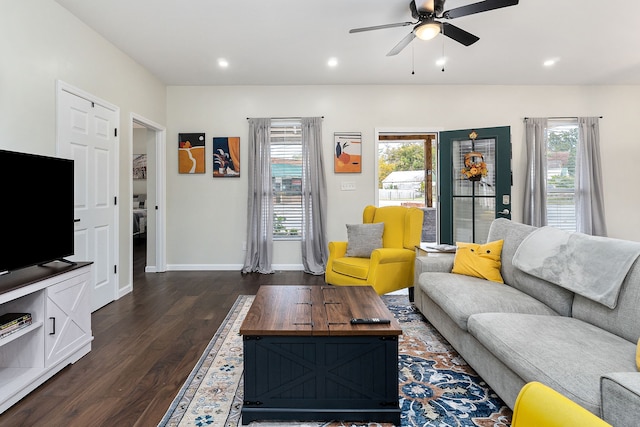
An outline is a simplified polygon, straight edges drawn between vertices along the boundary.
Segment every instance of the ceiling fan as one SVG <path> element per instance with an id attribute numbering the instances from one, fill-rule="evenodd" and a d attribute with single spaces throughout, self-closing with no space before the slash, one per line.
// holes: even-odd
<path id="1" fill-rule="evenodd" d="M 423 40 L 430 40 L 440 33 L 466 46 L 470 45 L 478 41 L 478 37 L 450 23 L 438 21 L 440 19 L 451 19 L 506 7 L 518 4 L 519 0 L 487 0 L 448 10 L 443 12 L 445 0 L 423 0 L 416 4 L 416 0 L 410 0 L 409 5 L 412 17 L 418 21 L 413 21 L 351 29 L 348 33 L 355 33 L 390 28 L 414 25 L 413 30 L 398 43 L 392 50 L 388 52 L 387 56 L 397 55 L 417 37 Z"/>

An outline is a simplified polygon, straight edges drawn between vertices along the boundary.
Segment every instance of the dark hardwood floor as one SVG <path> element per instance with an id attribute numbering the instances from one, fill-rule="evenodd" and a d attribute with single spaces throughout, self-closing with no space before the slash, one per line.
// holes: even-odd
<path id="1" fill-rule="evenodd" d="M 144 273 L 144 243 L 137 241 L 134 271 L 134 288 L 133 292 L 92 313 L 92 330 L 94 338 L 91 352 L 74 364 L 68 366 L 0 416 L 0 427 L 31 426 L 63 427 L 72 426 L 156 426 L 231 307 L 239 295 L 255 294 L 260 285 L 324 284 L 323 276 L 314 276 L 298 272 L 279 272 L 269 275 L 254 274 L 242 275 L 237 271 L 170 272 L 153 274 Z"/>

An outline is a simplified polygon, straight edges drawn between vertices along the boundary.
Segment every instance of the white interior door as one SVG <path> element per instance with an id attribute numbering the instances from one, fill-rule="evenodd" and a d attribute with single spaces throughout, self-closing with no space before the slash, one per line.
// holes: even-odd
<path id="1" fill-rule="evenodd" d="M 117 251 L 116 201 L 117 187 L 117 131 L 119 114 L 116 108 L 102 105 L 92 100 L 87 96 L 79 96 L 60 86 L 58 90 L 57 144 L 59 157 L 74 159 L 74 178 L 75 186 L 74 206 L 75 218 L 74 237 L 75 253 L 71 260 L 94 262 L 91 295 L 91 312 L 117 299 L 117 273 L 116 269 Z"/>

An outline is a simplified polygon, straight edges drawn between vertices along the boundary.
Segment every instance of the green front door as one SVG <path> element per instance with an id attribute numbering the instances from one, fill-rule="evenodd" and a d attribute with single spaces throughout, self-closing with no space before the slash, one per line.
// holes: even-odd
<path id="1" fill-rule="evenodd" d="M 440 215 L 439 239 L 441 243 L 469 242 L 486 243 L 491 222 L 498 217 L 511 219 L 511 188 L 512 184 L 510 126 L 503 127 L 462 130 L 441 132 L 439 149 Z"/>

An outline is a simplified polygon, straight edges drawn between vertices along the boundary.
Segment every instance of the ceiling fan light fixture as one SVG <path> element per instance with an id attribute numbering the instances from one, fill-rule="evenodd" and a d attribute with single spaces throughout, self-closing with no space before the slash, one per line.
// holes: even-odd
<path id="1" fill-rule="evenodd" d="M 422 40 L 430 40 L 436 37 L 441 31 L 441 24 L 432 20 L 431 22 L 428 22 L 420 24 L 414 29 L 415 36 Z"/>

